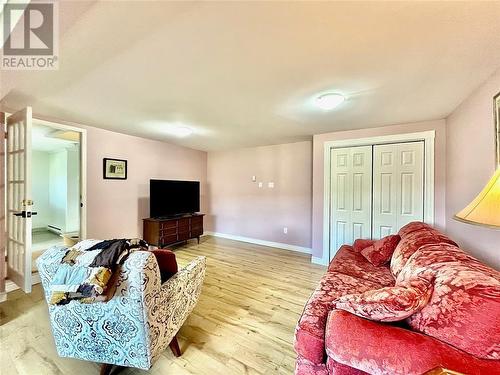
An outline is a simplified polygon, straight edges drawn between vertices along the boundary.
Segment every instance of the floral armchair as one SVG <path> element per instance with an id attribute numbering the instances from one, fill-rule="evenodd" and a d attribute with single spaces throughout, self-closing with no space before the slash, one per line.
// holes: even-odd
<path id="1" fill-rule="evenodd" d="M 169 344 L 176 355 L 180 355 L 175 336 L 195 306 L 199 298 L 205 274 L 206 264 L 206 257 L 198 257 L 161 285 L 160 273 L 155 257 L 151 252 L 138 251 L 131 254 L 118 271 L 117 287 L 112 299 L 107 302 L 97 302 L 89 304 L 72 301 L 66 305 L 49 305 L 49 315 L 58 354 L 63 357 L 69 357 L 107 364 L 148 370 L 154 361 L 166 348 Z M 67 249 L 63 247 L 52 247 L 36 260 L 47 302 L 50 298 L 50 282 Z"/>

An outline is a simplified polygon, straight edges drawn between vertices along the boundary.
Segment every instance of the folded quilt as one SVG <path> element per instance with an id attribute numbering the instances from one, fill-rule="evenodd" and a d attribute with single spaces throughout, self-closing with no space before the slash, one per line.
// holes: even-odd
<path id="1" fill-rule="evenodd" d="M 147 250 L 147 243 L 139 239 L 116 239 L 112 240 L 85 240 L 80 242 L 68 249 L 57 270 L 51 283 L 51 298 L 50 303 L 59 305 L 66 304 L 73 300 L 79 300 L 83 303 L 89 303 L 108 300 L 113 297 L 114 276 L 118 268 L 125 260 L 131 252 L 138 250 Z"/>

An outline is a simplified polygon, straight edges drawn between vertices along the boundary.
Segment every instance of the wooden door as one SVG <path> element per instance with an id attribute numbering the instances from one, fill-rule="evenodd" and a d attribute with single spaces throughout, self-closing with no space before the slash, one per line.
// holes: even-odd
<path id="1" fill-rule="evenodd" d="M 424 215 L 424 141 L 381 145 L 374 145 L 373 168 L 373 227 L 372 238 L 378 239 L 388 235 L 397 233 L 401 227 L 412 221 L 423 221 Z"/>
<path id="2" fill-rule="evenodd" d="M 7 227 L 6 240 L 7 262 L 7 277 L 15 283 L 26 292 L 31 292 L 32 279 L 31 268 L 32 215 L 31 184 L 31 141 L 32 107 L 28 107 L 12 115 L 7 118 L 6 167 L 6 221 Z"/>
<path id="3" fill-rule="evenodd" d="M 372 177 L 372 146 L 367 146 L 346 148 L 331 149 L 331 175 L 330 240 L 330 260 L 334 255 L 343 244 L 352 244 L 356 238 L 371 238 L 371 215 L 372 205 L 371 201 Z"/>
<path id="4" fill-rule="evenodd" d="M 6 113 L 0 112 L 0 233 L 0 297 L 0 302 L 4 301 L 6 297 L 5 290 L 6 269 L 5 256 L 5 211 L 5 137 Z"/>

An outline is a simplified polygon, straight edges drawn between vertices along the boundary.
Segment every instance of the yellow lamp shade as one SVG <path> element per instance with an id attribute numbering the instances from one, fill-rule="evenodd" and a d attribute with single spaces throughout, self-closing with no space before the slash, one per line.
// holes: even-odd
<path id="1" fill-rule="evenodd" d="M 461 211 L 455 215 L 455 219 L 465 222 L 473 224 L 495 227 L 500 228 L 500 168 L 498 168 L 494 175 L 476 198 L 466 207 Z"/>

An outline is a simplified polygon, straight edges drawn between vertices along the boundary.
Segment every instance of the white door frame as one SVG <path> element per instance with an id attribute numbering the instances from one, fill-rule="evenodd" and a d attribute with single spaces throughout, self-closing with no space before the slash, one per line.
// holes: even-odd
<path id="1" fill-rule="evenodd" d="M 332 148 L 363 146 L 418 141 L 424 141 L 424 153 L 425 157 L 424 166 L 424 221 L 430 225 L 434 225 L 434 169 L 435 151 L 434 147 L 435 135 L 435 130 L 428 131 L 362 138 L 328 141 L 324 142 L 324 189 L 323 212 L 323 254 L 321 258 L 313 257 L 312 261 L 317 264 L 328 265 L 330 257 L 330 218 L 331 162 L 330 153 Z"/>
<path id="2" fill-rule="evenodd" d="M 38 124 L 61 130 L 67 130 L 77 132 L 81 134 L 80 145 L 80 187 L 81 201 L 80 212 L 80 239 L 86 239 L 87 235 L 87 130 L 83 128 L 62 124 L 33 117 L 33 125 Z"/>

